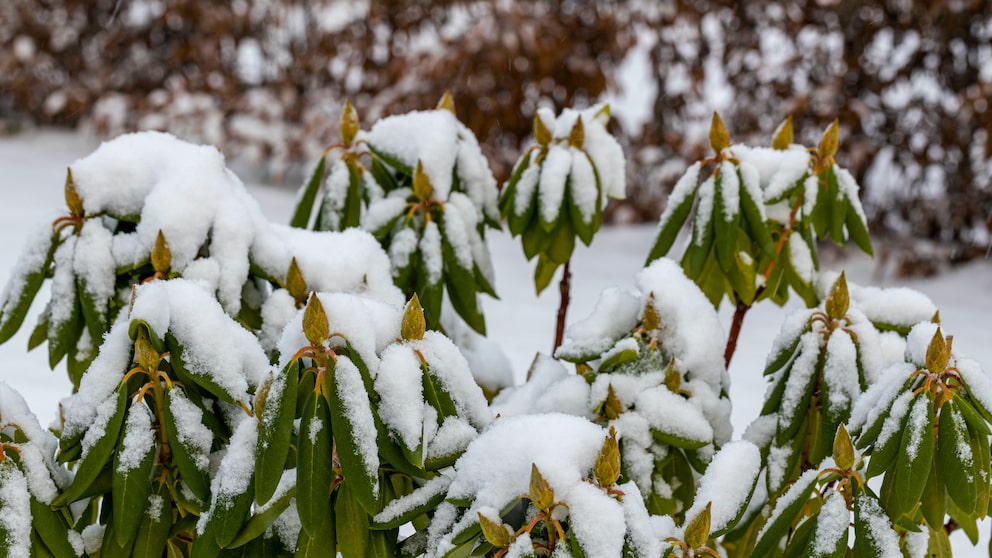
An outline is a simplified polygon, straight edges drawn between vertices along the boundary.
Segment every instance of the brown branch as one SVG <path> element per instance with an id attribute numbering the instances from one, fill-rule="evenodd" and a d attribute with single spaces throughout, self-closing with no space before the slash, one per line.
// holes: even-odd
<path id="1" fill-rule="evenodd" d="M 560 296 L 560 303 L 557 314 L 556 330 L 554 344 L 551 355 L 553 356 L 558 347 L 562 344 L 567 310 L 570 300 L 570 281 L 571 277 L 570 266 L 570 259 L 563 265 L 563 271 L 559 286 Z"/>
<path id="2" fill-rule="evenodd" d="M 736 350 L 737 343 L 745 315 L 751 306 L 746 304 L 738 297 L 736 297 L 736 307 L 731 326 L 725 350 L 725 367 L 729 368 L 733 356 Z"/>

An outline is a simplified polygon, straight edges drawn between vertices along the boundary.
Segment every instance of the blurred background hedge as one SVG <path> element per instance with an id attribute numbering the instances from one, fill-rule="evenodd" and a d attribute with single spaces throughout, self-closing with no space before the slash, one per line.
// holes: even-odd
<path id="1" fill-rule="evenodd" d="M 260 169 L 261 179 L 295 183 L 324 147 L 337 140 L 337 118 L 345 98 L 351 98 L 364 122 L 411 109 L 432 107 L 447 88 L 453 92 L 459 117 L 477 134 L 501 181 L 530 133 L 532 113 L 543 104 L 557 109 L 607 99 L 614 105 L 615 126 L 628 154 L 629 201 L 611 207 L 611 218 L 621 222 L 654 220 L 660 212 L 677 171 L 706 152 L 709 121 L 714 109 L 723 115 L 736 141 L 768 142 L 777 123 L 792 113 L 799 142 L 812 144 L 835 117 L 840 118 L 843 161 L 860 179 L 874 234 L 885 237 L 897 272 L 930 273 L 948 264 L 988 255 L 992 225 L 992 3 L 985 0 L 890 0 L 872 3 L 850 0 L 657 1 L 517 0 L 474 1 L 356 0 L 4 0 L 0 7 L 0 130 L 10 133 L 32 126 L 85 127 L 104 137 L 135 129 L 166 129 L 188 139 L 218 144 L 236 163 Z"/>

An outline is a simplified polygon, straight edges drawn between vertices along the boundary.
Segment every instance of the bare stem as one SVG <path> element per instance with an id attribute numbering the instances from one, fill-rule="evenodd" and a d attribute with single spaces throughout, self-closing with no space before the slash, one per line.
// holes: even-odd
<path id="1" fill-rule="evenodd" d="M 565 262 L 562 275 L 559 286 L 560 294 L 560 303 L 557 315 L 556 332 L 554 345 L 551 353 L 553 356 L 557 349 L 562 343 L 568 306 L 570 301 L 570 281 L 571 277 L 570 266 L 570 260 Z"/>
<path id="2" fill-rule="evenodd" d="M 729 368 L 733 356 L 736 350 L 738 339 L 742 326 L 744 318 L 750 307 L 737 297 L 736 302 L 736 307 L 731 326 L 725 350 L 725 367 Z"/>

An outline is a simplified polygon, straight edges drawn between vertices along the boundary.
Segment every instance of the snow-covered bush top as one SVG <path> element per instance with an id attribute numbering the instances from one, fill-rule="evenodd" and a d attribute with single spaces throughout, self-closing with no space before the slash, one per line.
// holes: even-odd
<path id="1" fill-rule="evenodd" d="M 537 144 L 529 148 L 514 166 L 513 174 L 503 189 L 500 202 L 502 216 L 507 220 L 511 234 L 522 237 L 524 252 L 528 259 L 539 256 L 535 273 L 535 283 L 539 293 L 547 286 L 555 270 L 569 260 L 574 249 L 576 235 L 587 246 L 600 226 L 607 197 L 621 199 L 625 197 L 625 165 L 623 153 L 619 145 L 606 129 L 609 118 L 609 105 L 597 105 L 581 111 L 566 108 L 557 118 L 546 108 L 539 109 L 534 119 L 534 137 Z"/>

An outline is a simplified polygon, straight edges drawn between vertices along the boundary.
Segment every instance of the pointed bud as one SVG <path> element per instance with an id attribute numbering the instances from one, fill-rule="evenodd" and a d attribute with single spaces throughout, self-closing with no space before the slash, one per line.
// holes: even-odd
<path id="1" fill-rule="evenodd" d="M 256 390 L 253 407 L 256 417 L 260 420 L 262 416 L 264 409 L 274 378 L 272 375 L 268 375 Z"/>
<path id="2" fill-rule="evenodd" d="M 360 128 L 357 112 L 349 98 L 342 111 L 340 122 L 340 131 L 343 143 L 347 146 L 351 146 Z"/>
<path id="3" fill-rule="evenodd" d="M 570 146 L 579 149 L 583 149 L 585 137 L 584 126 L 580 115 L 577 119 L 570 132 L 568 140 Z"/>
<path id="4" fill-rule="evenodd" d="M 477 512 L 479 519 L 482 532 L 487 542 L 497 548 L 504 548 L 508 546 L 510 542 L 510 537 L 508 531 L 502 524 L 492 520 L 487 517 L 480 512 Z"/>
<path id="5" fill-rule="evenodd" d="M 648 299 L 643 309 L 642 322 L 643 328 L 647 330 L 657 330 L 660 326 L 660 316 L 654 304 L 655 298 L 653 292 L 649 292 Z"/>
<path id="6" fill-rule="evenodd" d="M 418 199 L 425 201 L 430 199 L 433 195 L 433 187 L 431 184 L 430 179 L 423 168 L 422 162 L 418 160 L 415 170 L 413 180 L 413 190 Z"/>
<path id="7" fill-rule="evenodd" d="M 611 384 L 608 387 L 607 397 L 604 402 L 603 409 L 603 413 L 609 420 L 613 420 L 619 417 L 624 412 L 624 408 L 622 403 L 617 396 Z"/>
<path id="8" fill-rule="evenodd" d="M 714 111 L 712 119 L 710 134 L 709 134 L 711 146 L 715 153 L 719 154 L 724 149 L 730 146 L 730 138 L 729 133 L 718 113 Z"/>
<path id="9" fill-rule="evenodd" d="M 838 427 L 833 445 L 833 457 L 836 464 L 841 470 L 849 471 L 854 467 L 855 461 L 854 447 L 850 435 L 842 422 Z"/>
<path id="10" fill-rule="evenodd" d="M 607 103 L 594 115 L 594 119 L 604 126 L 608 125 L 611 115 L 611 106 Z"/>
<path id="11" fill-rule="evenodd" d="M 818 146 L 817 153 L 821 160 L 825 160 L 833 157 L 837 150 L 839 141 L 838 138 L 838 120 L 835 119 L 822 137 Z"/>
<path id="12" fill-rule="evenodd" d="M 164 274 L 168 272 L 171 266 L 171 251 L 162 231 L 159 230 L 150 255 L 152 266 L 156 273 Z"/>
<path id="13" fill-rule="evenodd" d="M 611 426 L 609 431 L 609 435 L 605 438 L 603 445 L 596 459 L 593 472 L 594 478 L 601 487 L 608 487 L 614 485 L 619 478 L 621 473 L 620 464 L 620 453 L 615 428 Z"/>
<path id="14" fill-rule="evenodd" d="M 409 341 L 422 339 L 426 330 L 426 324 L 424 311 L 419 300 L 419 296 L 415 293 L 406 306 L 401 326 L 401 336 L 403 340 Z"/>
<path id="15" fill-rule="evenodd" d="M 329 336 L 329 326 L 326 314 L 323 308 L 320 300 L 316 293 L 311 293 L 306 307 L 304 311 L 302 324 L 304 333 L 308 341 L 313 345 L 321 345 Z"/>
<path id="16" fill-rule="evenodd" d="M 554 495 L 553 490 L 541 474 L 535 464 L 532 464 L 532 468 L 529 492 L 529 497 L 532 503 L 541 511 L 548 511 L 554 503 Z"/>
<path id="17" fill-rule="evenodd" d="M 73 180 L 71 168 L 67 168 L 67 175 L 64 188 L 64 193 L 65 201 L 71 215 L 75 217 L 82 217 L 84 214 L 83 204 Z"/>
<path id="18" fill-rule="evenodd" d="M 709 537 L 711 518 L 711 502 L 708 502 L 706 506 L 690 523 L 685 529 L 685 542 L 690 548 L 695 549 L 703 547 L 706 543 Z"/>
<path id="19" fill-rule="evenodd" d="M 939 310 L 936 310 L 934 316 L 930 319 L 931 322 L 936 324 L 940 324 L 940 317 Z"/>
<path id="20" fill-rule="evenodd" d="M 451 112 L 452 114 L 456 114 L 455 107 L 452 95 L 450 90 L 446 90 L 444 94 L 437 104 L 437 109 L 447 110 Z"/>
<path id="21" fill-rule="evenodd" d="M 152 371 L 157 370 L 160 356 L 152 344 L 146 327 L 137 327 L 138 332 L 134 344 L 134 348 L 135 360 L 140 367 L 148 371 Z"/>
<path id="22" fill-rule="evenodd" d="M 295 257 L 291 260 L 286 277 L 286 288 L 289 294 L 296 300 L 301 302 L 306 298 L 308 291 L 307 284 L 298 265 Z"/>
<path id="23" fill-rule="evenodd" d="M 552 139 L 552 135 L 541 118 L 539 114 L 535 113 L 533 123 L 533 133 L 538 144 L 542 147 L 547 147 L 550 143 Z"/>
<path id="24" fill-rule="evenodd" d="M 940 327 L 938 327 L 928 347 L 926 355 L 926 367 L 931 373 L 940 374 L 946 370 L 950 357 L 950 353 L 949 348 L 942 334 Z"/>
<path id="25" fill-rule="evenodd" d="M 773 149 L 778 150 L 786 150 L 793 142 L 794 137 L 793 122 L 790 114 L 779 126 L 774 133 L 772 145 Z"/>
<path id="26" fill-rule="evenodd" d="M 845 317 L 849 308 L 850 300 L 849 292 L 846 280 L 845 273 L 843 270 L 833 285 L 825 303 L 825 307 L 828 317 L 834 320 L 840 320 Z"/>
<path id="27" fill-rule="evenodd" d="M 676 366 L 674 357 L 669 363 L 665 371 L 664 384 L 668 390 L 674 393 L 678 393 L 681 389 L 682 377 L 681 371 Z"/>

